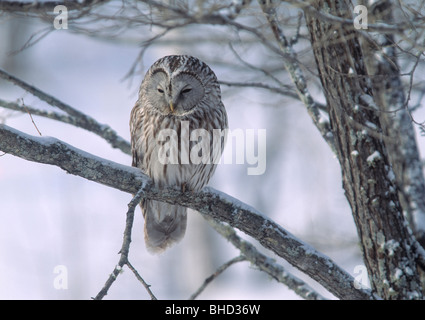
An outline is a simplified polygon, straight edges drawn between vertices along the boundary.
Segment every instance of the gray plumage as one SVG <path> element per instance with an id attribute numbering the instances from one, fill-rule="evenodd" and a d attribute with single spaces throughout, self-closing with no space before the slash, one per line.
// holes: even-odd
<path id="1" fill-rule="evenodd" d="M 216 160 L 220 157 L 224 147 L 225 135 L 219 136 L 219 142 L 213 139 L 217 132 L 224 133 L 227 128 L 227 115 L 221 100 L 220 88 L 214 73 L 205 63 L 194 57 L 173 55 L 164 57 L 155 62 L 148 71 L 141 85 L 137 102 L 131 113 L 130 122 L 131 141 L 133 158 L 132 165 L 141 169 L 150 177 L 157 188 L 173 187 L 186 191 L 200 191 L 208 182 L 216 169 Z M 187 218 L 186 208 L 157 201 L 143 199 L 141 206 L 145 221 L 145 240 L 148 250 L 152 252 L 160 252 L 183 238 L 186 228 Z M 190 139 L 192 135 L 198 139 Z"/>

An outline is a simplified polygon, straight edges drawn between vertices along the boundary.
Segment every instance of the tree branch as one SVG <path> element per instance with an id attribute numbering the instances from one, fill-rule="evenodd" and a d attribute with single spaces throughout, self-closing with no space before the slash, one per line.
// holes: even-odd
<path id="1" fill-rule="evenodd" d="M 202 292 L 210 282 L 211 282 L 232 265 L 238 262 L 245 261 L 246 261 L 246 258 L 242 255 L 240 255 L 230 260 L 219 267 L 212 275 L 205 279 L 205 280 L 202 285 L 198 288 L 198 290 L 189 297 L 189 300 L 195 300 Z"/>
<path id="2" fill-rule="evenodd" d="M 240 238 L 236 233 L 233 228 L 209 218 L 205 217 L 210 224 L 216 231 L 230 242 L 246 256 L 246 259 L 256 266 L 262 271 L 266 273 L 277 281 L 284 284 L 305 299 L 310 300 L 321 300 L 325 299 L 300 279 L 292 275 L 288 272 L 280 265 L 272 261 L 273 260 L 261 253 L 250 243 Z M 78 126 L 75 122 L 75 118 L 55 112 L 49 112 L 26 106 L 22 106 L 17 103 L 4 101 L 0 99 L 0 106 L 13 110 L 23 112 L 27 111 L 35 115 L 41 116 L 73 125 Z M 94 299 L 101 299 L 120 273 L 122 266 L 119 266 L 118 269 L 114 269 L 104 287 Z M 148 291 L 148 286 L 127 259 L 126 264 Z M 133 198 L 132 203 L 136 203 Z M 152 294 L 150 298 L 155 298 Z M 130 202 L 129 207 L 132 207 Z"/>
<path id="3" fill-rule="evenodd" d="M 44 1 L 40 2 L 36 0 L 32 2 L 20 1 L 14 1 L 0 0 L 0 11 L 15 13 L 43 13 L 47 11 L 53 11 L 54 8 L 59 5 L 65 5 L 68 10 L 79 10 L 109 1 L 110 0 L 90 0 L 78 1 L 74 0 L 56 1 Z"/>
<path id="4" fill-rule="evenodd" d="M 345 299 L 372 299 L 377 298 L 368 290 L 355 288 L 353 277 L 342 269 L 329 258 L 318 252 L 314 248 L 298 239 L 272 220 L 246 204 L 226 194 L 211 188 L 205 188 L 198 193 L 186 192 L 170 188 L 160 190 L 155 188 L 148 177 L 136 168 L 123 165 L 92 155 L 55 138 L 31 136 L 5 125 L 0 125 L 0 150 L 7 153 L 32 161 L 58 166 L 67 172 L 117 189 L 128 193 L 135 194 L 143 188 L 143 197 L 151 199 L 184 206 L 197 210 L 202 214 L 219 221 L 225 222 L 251 236 L 261 243 L 265 248 L 269 249 L 317 281 L 338 298 Z"/>
<path id="5" fill-rule="evenodd" d="M 303 298 L 307 300 L 325 300 L 326 298 L 321 295 L 303 281 L 285 270 L 282 266 L 278 264 L 272 259 L 263 254 L 256 249 L 254 245 L 245 240 L 241 239 L 236 233 L 234 229 L 224 224 L 210 218 L 204 216 L 208 222 L 216 231 L 230 242 L 237 248 L 238 248 L 247 260 L 274 279 L 279 282 L 286 285 L 290 289 Z"/>
<path id="6" fill-rule="evenodd" d="M 131 238 L 131 233 L 133 225 L 134 217 L 134 213 L 136 206 L 140 203 L 142 195 L 144 192 L 144 187 L 142 187 L 133 198 L 128 205 L 128 209 L 124 234 L 123 239 L 123 243 L 120 252 L 120 258 L 118 263 L 115 267 L 112 273 L 111 273 L 104 286 L 93 300 L 100 300 L 107 295 L 108 290 L 115 281 L 118 276 L 122 271 L 122 269 L 126 264 L 136 277 L 142 284 L 150 295 L 152 300 L 156 300 L 155 296 L 150 289 L 150 287 L 144 280 L 130 263 L 128 257 L 130 248 Z"/>
<path id="7" fill-rule="evenodd" d="M 324 118 L 320 113 L 318 106 L 311 95 L 307 87 L 307 83 L 302 71 L 297 61 L 296 54 L 290 43 L 286 38 L 279 24 L 275 8 L 269 1 L 265 1 L 257 0 L 263 12 L 266 17 L 272 31 L 282 53 L 287 59 L 283 59 L 284 65 L 296 88 L 299 99 L 303 102 L 307 109 L 308 113 L 324 139 L 328 144 L 333 152 L 336 153 L 334 142 L 334 138 L 330 126 L 329 121 Z"/>
<path id="8" fill-rule="evenodd" d="M 296 0 L 282 0 L 282 2 L 286 2 L 290 3 L 294 6 L 299 8 L 310 15 L 315 17 L 321 20 L 335 25 L 342 26 L 349 28 L 352 30 L 356 30 L 354 20 L 349 18 L 343 18 L 332 14 L 324 10 L 320 10 L 316 9 L 313 5 L 309 4 L 308 5 L 308 1 Z M 368 31 L 378 32 L 384 34 L 402 34 L 406 30 L 410 30 L 411 28 L 422 29 L 424 28 L 424 23 L 419 20 L 424 20 L 421 15 L 417 15 L 416 17 L 418 21 L 412 22 L 413 21 L 408 21 L 395 24 L 388 24 L 383 22 L 375 23 L 368 23 Z"/>
<path id="9" fill-rule="evenodd" d="M 56 98 L 27 83 L 0 69 L 0 78 L 8 81 L 20 87 L 46 103 L 63 111 L 69 115 L 69 118 L 64 121 L 64 117 L 60 120 L 66 122 L 72 120 L 72 124 L 76 126 L 90 131 L 103 138 L 110 143 L 113 148 L 118 148 L 126 154 L 130 154 L 131 152 L 130 144 L 122 138 L 110 127 L 108 125 L 102 124 L 93 118 L 81 112 Z M 20 107 L 15 104 L 6 102 L 0 99 L 0 106 L 11 109 L 17 110 Z M 49 116 L 45 114 L 39 114 L 43 116 Z M 53 117 L 58 118 L 57 116 L 50 114 Z"/>

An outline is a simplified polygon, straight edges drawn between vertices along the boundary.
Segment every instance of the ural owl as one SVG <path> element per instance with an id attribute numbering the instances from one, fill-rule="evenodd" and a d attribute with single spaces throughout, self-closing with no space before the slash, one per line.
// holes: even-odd
<path id="1" fill-rule="evenodd" d="M 194 57 L 182 55 L 164 56 L 154 63 L 146 74 L 139 91 L 139 98 L 131 112 L 130 123 L 132 154 L 132 165 L 141 169 L 151 178 L 157 188 L 173 187 L 183 190 L 199 191 L 207 184 L 213 174 L 224 147 L 227 125 L 227 114 L 221 99 L 220 87 L 215 74 L 208 65 Z M 186 208 L 153 200 L 144 199 L 140 203 L 145 221 L 145 240 L 148 250 L 152 252 L 161 252 L 174 243 L 182 239 L 186 230 L 187 216 Z"/>

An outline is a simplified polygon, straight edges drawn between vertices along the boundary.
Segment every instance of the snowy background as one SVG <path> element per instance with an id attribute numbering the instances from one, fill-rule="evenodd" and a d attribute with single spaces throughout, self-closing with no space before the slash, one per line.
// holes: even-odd
<path id="1" fill-rule="evenodd" d="M 29 162 L 10 155 L 2 155 L 0 161 L 0 299 L 89 299 L 97 294 L 118 262 L 124 227 L 127 204 L 131 199 L 130 195 L 68 174 L 57 167 Z M 341 185 L 339 164 L 313 125 L 301 103 L 277 97 L 268 98 L 269 93 L 254 89 L 241 91 L 223 86 L 223 101 L 227 109 L 231 129 L 267 129 L 267 170 L 262 176 L 247 176 L 247 164 L 221 164 L 209 185 L 256 208 L 280 224 L 286 229 L 333 259 L 355 277 L 355 266 L 362 265 L 355 227 Z M 173 44 L 148 49 L 143 59 L 143 70 L 129 80 L 123 80 L 139 53 L 141 47 L 135 42 L 104 41 L 63 30 L 54 31 L 35 45 L 15 54 L 34 33 L 46 26 L 32 19 L 1 16 L 0 21 L 0 64 L 1 68 L 115 129 L 120 136 L 129 140 L 129 114 L 137 98 L 137 90 L 145 71 L 157 59 L 168 54 L 194 54 L 193 48 Z M 150 255 L 145 249 L 143 237 L 143 220 L 141 212 L 137 209 L 131 247 L 130 260 L 159 299 L 186 299 L 222 264 L 240 253 L 212 230 L 197 212 L 190 211 L 186 236 L 181 242 L 161 255 Z M 294 293 L 245 262 L 240 262 L 224 272 L 200 295 L 199 299 L 299 299 Z M 113 149 L 105 141 L 93 134 L 69 125 L 34 116 L 35 121 L 43 136 L 53 136 L 81 149 L 122 164 L 131 165 L 131 157 Z M 149 299 L 148 294 L 126 267 L 109 291 L 106 299 Z M 15 86 L 0 79 L 0 98 L 9 101 L 22 99 L 27 106 L 50 109 L 46 104 Z M 38 135 L 29 115 L 0 108 L 0 121 L 29 134 Z M 219 45 L 208 48 L 209 56 L 199 56 L 212 67 L 221 81 L 230 79 L 233 71 L 222 64 L 214 64 L 214 57 L 221 57 L 224 50 Z M 67 289 L 55 288 L 56 266 L 64 266 L 67 273 Z M 332 296 L 279 258 L 267 253 L 328 297 Z M 418 137 L 422 148 L 424 138 Z"/>

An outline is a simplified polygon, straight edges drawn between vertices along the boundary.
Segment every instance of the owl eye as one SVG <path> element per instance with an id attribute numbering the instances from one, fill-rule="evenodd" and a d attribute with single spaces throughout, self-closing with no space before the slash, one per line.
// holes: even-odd
<path id="1" fill-rule="evenodd" d="M 160 88 L 157 89 L 159 93 L 164 93 L 164 90 Z"/>
<path id="2" fill-rule="evenodd" d="M 187 88 L 183 90 L 180 92 L 184 94 L 190 92 L 192 89 L 191 88 Z"/>

